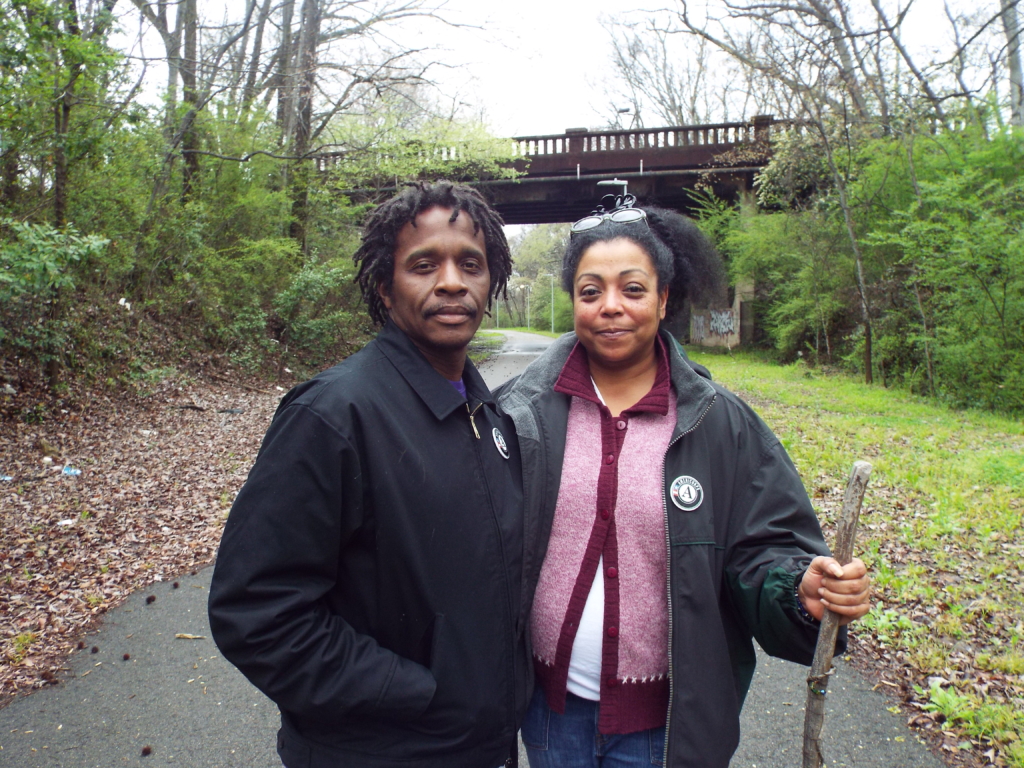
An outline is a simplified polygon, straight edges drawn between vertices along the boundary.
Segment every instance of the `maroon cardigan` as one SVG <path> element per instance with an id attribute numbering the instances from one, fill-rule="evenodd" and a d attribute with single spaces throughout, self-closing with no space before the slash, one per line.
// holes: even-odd
<path id="1" fill-rule="evenodd" d="M 667 571 L 661 466 L 674 427 L 675 409 L 666 354 L 660 338 L 656 350 L 658 366 L 654 386 L 640 401 L 615 418 L 599 400 L 591 378 L 585 349 L 578 343 L 564 365 L 554 389 L 575 398 L 570 405 L 569 428 L 552 538 L 542 569 L 531 621 L 538 679 L 553 710 L 563 714 L 569 665 L 577 628 L 600 561 L 603 556 L 605 597 L 600 703 L 598 728 L 602 734 L 629 733 L 665 725 L 669 689 L 667 647 Z"/>

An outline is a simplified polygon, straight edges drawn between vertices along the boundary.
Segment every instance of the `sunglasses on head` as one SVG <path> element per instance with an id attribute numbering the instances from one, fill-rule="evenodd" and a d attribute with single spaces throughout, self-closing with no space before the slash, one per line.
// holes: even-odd
<path id="1" fill-rule="evenodd" d="M 593 229 L 608 221 L 616 223 L 634 223 L 642 221 L 646 224 L 647 215 L 645 211 L 639 208 L 633 208 L 637 198 L 629 193 L 621 195 L 607 195 L 602 199 L 602 203 L 589 215 L 573 223 L 570 228 L 570 236 Z"/>

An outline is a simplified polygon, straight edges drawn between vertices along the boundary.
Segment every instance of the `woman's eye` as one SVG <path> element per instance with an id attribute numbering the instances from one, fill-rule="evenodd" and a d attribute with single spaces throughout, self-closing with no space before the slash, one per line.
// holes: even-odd
<path id="1" fill-rule="evenodd" d="M 635 284 L 631 284 L 626 286 L 625 291 L 626 293 L 635 294 L 643 294 L 646 290 L 643 285 Z"/>
<path id="2" fill-rule="evenodd" d="M 579 294 L 581 298 L 591 298 L 599 295 L 599 290 L 594 287 L 585 287 L 581 289 Z"/>

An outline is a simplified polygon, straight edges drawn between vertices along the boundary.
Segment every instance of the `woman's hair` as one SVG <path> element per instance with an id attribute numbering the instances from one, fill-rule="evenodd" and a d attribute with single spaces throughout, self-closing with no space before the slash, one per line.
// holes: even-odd
<path id="1" fill-rule="evenodd" d="M 371 319 L 382 326 L 389 316 L 378 289 L 390 290 L 394 275 L 394 254 L 399 231 L 407 224 L 415 225 L 417 215 L 435 207 L 449 208 L 453 211 L 449 221 L 454 222 L 463 210 L 474 223 L 474 234 L 483 231 L 490 282 L 488 309 L 492 298 L 504 293 L 512 268 L 512 260 L 501 217 L 486 201 L 478 191 L 470 187 L 445 181 L 412 183 L 394 197 L 377 207 L 366 221 L 360 246 L 352 258 L 359 268 L 355 280 L 359 285 Z"/>
<path id="2" fill-rule="evenodd" d="M 671 210 L 644 206 L 649 227 L 642 222 L 618 223 L 607 220 L 594 228 L 572 235 L 562 262 L 562 286 L 572 296 L 576 272 L 583 255 L 592 245 L 617 239 L 625 239 L 635 244 L 648 254 L 657 273 L 659 291 L 666 286 L 670 289 L 665 319 L 670 319 L 683 305 L 685 300 L 715 307 L 724 300 L 725 279 L 721 258 L 710 240 L 690 218 Z"/>

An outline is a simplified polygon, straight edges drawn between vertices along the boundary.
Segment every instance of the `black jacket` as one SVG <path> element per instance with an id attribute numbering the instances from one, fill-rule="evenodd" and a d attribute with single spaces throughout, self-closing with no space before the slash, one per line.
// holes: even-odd
<path id="1" fill-rule="evenodd" d="M 281 403 L 246 482 L 233 506 L 222 538 L 208 608 L 213 635 L 222 653 L 282 710 L 278 750 L 287 768 L 433 768 L 493 768 L 505 761 L 527 702 L 530 667 L 521 617 L 523 549 L 519 452 L 511 419 L 500 415 L 476 368 L 466 362 L 467 402 L 423 357 L 404 333 L 390 323 L 360 352 L 291 391 Z"/>
<path id="2" fill-rule="evenodd" d="M 828 553 L 814 512 L 796 470 L 778 439 L 743 401 L 710 380 L 706 370 L 689 362 L 669 335 L 663 334 L 669 351 L 672 386 L 677 398 L 676 426 L 663 462 L 651 468 L 662 474 L 668 550 L 669 649 L 670 696 L 666 750 L 668 768 L 726 768 L 739 741 L 739 712 L 756 666 L 752 638 L 769 654 L 807 665 L 812 659 L 818 624 L 802 618 L 797 608 L 795 582 L 815 555 Z M 500 407 L 515 420 L 523 459 L 527 558 L 525 569 L 529 607 L 544 558 L 560 484 L 570 398 L 552 388 L 576 341 L 574 333 L 562 336 L 520 376 L 495 391 Z M 671 488 L 676 478 L 695 478 L 704 494 L 699 505 L 673 503 Z M 839 649 L 846 647 L 844 628 Z"/>

